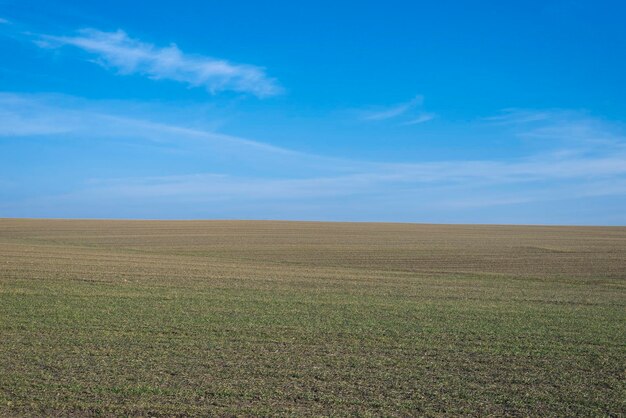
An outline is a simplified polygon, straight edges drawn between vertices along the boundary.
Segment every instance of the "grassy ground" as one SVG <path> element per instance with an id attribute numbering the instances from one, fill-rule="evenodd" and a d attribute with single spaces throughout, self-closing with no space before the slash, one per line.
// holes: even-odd
<path id="1" fill-rule="evenodd" d="M 549 415 L 626 416 L 626 228 L 455 226 L 257 222 L 224 222 L 0 220 L 0 415 L 217 415 L 221 414 L 264 415 Z"/>

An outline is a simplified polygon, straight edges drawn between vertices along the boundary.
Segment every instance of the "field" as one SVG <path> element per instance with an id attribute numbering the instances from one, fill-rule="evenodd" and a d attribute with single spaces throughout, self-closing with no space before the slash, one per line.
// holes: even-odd
<path id="1" fill-rule="evenodd" d="M 185 415 L 495 415 L 626 416 L 626 227 L 445 226 L 441 225 L 222 221 L 105 221 L 0 219 L 0 416 Z"/>

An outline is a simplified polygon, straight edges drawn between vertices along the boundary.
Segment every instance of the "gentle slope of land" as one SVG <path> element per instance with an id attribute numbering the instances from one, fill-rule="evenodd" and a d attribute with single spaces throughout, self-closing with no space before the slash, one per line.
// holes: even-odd
<path id="1" fill-rule="evenodd" d="M 481 226 L 221 221 L 97 221 L 0 219 L 0 415 L 95 415 L 317 414 L 436 415 L 626 415 L 626 228 Z"/>

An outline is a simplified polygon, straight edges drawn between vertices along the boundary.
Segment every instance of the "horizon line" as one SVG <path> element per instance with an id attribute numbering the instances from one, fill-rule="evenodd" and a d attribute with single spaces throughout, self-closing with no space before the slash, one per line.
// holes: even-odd
<path id="1" fill-rule="evenodd" d="M 626 228 L 626 225 L 618 224 L 555 224 L 547 223 L 543 224 L 505 223 L 456 223 L 452 222 L 448 223 L 400 221 L 359 221 L 337 220 L 295 219 L 277 219 L 267 218 L 263 219 L 245 218 L 190 218 L 186 219 L 178 218 L 97 218 L 49 217 L 51 218 L 25 217 L 0 217 L 0 221 L 20 220 L 25 221 L 69 221 L 120 222 L 267 222 L 290 223 L 318 223 L 341 224 L 376 224 L 438 226 L 467 226 L 506 227 L 552 227 L 565 228 L 570 227 L 593 228 Z"/>

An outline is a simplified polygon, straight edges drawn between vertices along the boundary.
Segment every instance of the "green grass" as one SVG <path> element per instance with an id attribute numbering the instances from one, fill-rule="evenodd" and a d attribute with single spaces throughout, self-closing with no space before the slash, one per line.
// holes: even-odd
<path id="1" fill-rule="evenodd" d="M 497 415 L 624 416 L 626 412 L 626 228 L 553 228 L 234 222 L 149 222 L 0 220 L 0 415 L 146 415 Z"/>

